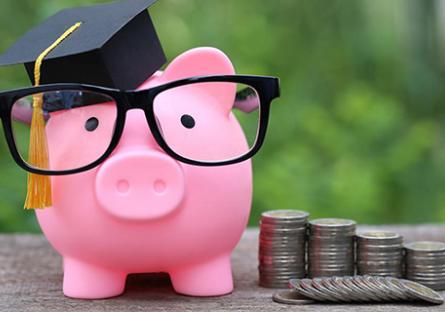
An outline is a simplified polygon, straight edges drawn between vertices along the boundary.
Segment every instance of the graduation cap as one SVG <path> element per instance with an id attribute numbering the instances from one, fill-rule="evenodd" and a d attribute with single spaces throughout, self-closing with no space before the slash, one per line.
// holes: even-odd
<path id="1" fill-rule="evenodd" d="M 157 0 L 126 0 L 116 2 L 85 7 L 72 8 L 61 11 L 27 33 L 2 55 L 0 55 L 0 66 L 18 64 L 24 64 L 31 80 L 34 84 L 34 71 L 36 59 L 67 29 L 76 23 L 81 22 L 81 26 L 71 34 L 45 57 L 41 71 L 41 84 L 58 83 L 80 83 L 97 85 L 121 89 L 135 89 L 165 64 L 166 58 L 147 10 Z"/>
<path id="2" fill-rule="evenodd" d="M 126 0 L 113 3 L 68 9 L 58 13 L 27 33 L 0 57 L 0 66 L 18 64 L 24 64 L 30 78 L 34 85 L 54 83 L 78 83 L 98 85 L 120 89 L 135 89 L 165 64 L 166 59 L 152 22 L 146 9 L 157 0 Z M 38 168 L 48 168 L 49 164 L 47 140 L 45 130 L 44 95 L 36 93 L 33 97 L 28 162 Z M 44 208 L 52 205 L 51 184 L 50 177 L 28 173 L 28 189 L 25 208 Z"/>

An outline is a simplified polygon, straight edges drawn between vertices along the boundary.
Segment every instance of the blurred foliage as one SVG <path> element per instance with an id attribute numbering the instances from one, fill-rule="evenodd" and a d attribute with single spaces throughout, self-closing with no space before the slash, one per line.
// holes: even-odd
<path id="1" fill-rule="evenodd" d="M 257 224 L 261 212 L 270 209 L 294 208 L 309 211 L 313 217 L 335 216 L 355 219 L 362 223 L 408 223 L 445 221 L 445 134 L 444 130 L 445 100 L 445 6 L 443 0 L 286 0 L 270 1 L 248 0 L 160 0 L 150 11 L 169 59 L 188 49 L 199 46 L 214 46 L 223 50 L 230 56 L 239 73 L 280 76 L 282 80 L 282 98 L 274 103 L 266 145 L 254 160 L 255 176 L 255 191 L 251 225 Z M 33 215 L 21 209 L 25 193 L 26 175 L 11 159 L 4 140 L 0 137 L 0 231 L 39 231 Z M 26 31 L 60 9 L 74 6 L 105 2 L 96 0 L 1 0 L 0 5 L 0 49 L 4 50 Z M 21 66 L 0 69 L 0 88 L 5 89 L 30 85 Z"/>

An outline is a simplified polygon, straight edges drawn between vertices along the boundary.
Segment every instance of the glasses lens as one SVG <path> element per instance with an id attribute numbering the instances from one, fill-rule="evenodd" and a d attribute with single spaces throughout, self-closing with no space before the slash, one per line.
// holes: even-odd
<path id="1" fill-rule="evenodd" d="M 244 84 L 227 82 L 208 82 L 190 84 L 170 89 L 159 94 L 154 101 L 154 113 L 157 119 L 158 127 L 167 145 L 177 154 L 188 159 L 202 162 L 215 163 L 235 159 L 245 155 L 253 148 L 256 143 L 260 117 L 260 100 L 257 92 L 253 87 Z"/>
<path id="2" fill-rule="evenodd" d="M 63 171 L 79 169 L 95 162 L 106 152 L 112 140 L 117 116 L 117 107 L 115 101 L 110 97 L 100 93 L 75 90 L 62 90 L 34 94 L 20 99 L 14 103 L 12 111 L 12 129 L 18 152 L 24 161 L 31 167 L 42 170 Z"/>

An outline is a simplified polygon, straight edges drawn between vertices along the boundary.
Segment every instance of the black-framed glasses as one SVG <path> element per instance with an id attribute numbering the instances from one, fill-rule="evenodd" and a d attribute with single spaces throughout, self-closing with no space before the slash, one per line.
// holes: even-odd
<path id="1" fill-rule="evenodd" d="M 127 112 L 132 109 L 143 109 L 150 130 L 157 144 L 170 156 L 183 163 L 202 166 L 218 166 L 234 164 L 248 159 L 258 152 L 264 140 L 268 123 L 271 102 L 280 95 L 278 78 L 257 76 L 226 75 L 196 77 L 175 81 L 146 90 L 136 91 L 125 91 L 81 84 L 52 84 L 0 93 L 0 115 L 10 152 L 18 165 L 29 172 L 46 175 L 64 175 L 78 173 L 92 169 L 104 161 L 117 147 L 124 130 Z M 42 109 L 45 126 L 46 142 L 48 155 L 47 169 L 29 162 L 30 124 L 34 109 L 32 103 L 36 96 L 43 99 Z"/>

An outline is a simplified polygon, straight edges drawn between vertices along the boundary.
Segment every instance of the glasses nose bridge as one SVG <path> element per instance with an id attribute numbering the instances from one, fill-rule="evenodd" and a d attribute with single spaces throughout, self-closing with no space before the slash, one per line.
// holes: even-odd
<path id="1" fill-rule="evenodd" d="M 147 110 L 148 106 L 150 103 L 150 93 L 147 89 L 142 91 L 129 91 L 125 92 L 125 96 L 127 104 L 127 111 L 133 109 L 141 109 L 145 111 Z"/>
<path id="2" fill-rule="evenodd" d="M 132 127 L 127 124 L 131 118 L 129 118 L 130 115 L 134 116 L 138 114 L 137 111 L 140 111 L 144 116 L 144 118 L 147 128 L 151 136 L 155 137 L 155 134 L 153 130 L 153 125 L 151 125 L 152 122 L 150 116 L 153 114 L 150 114 L 151 96 L 149 90 L 144 90 L 140 91 L 127 91 L 124 93 L 125 101 L 125 105 L 124 118 L 125 122 L 123 126 L 123 132 L 128 126 Z M 158 124 L 156 118 L 154 118 L 154 123 Z"/>

